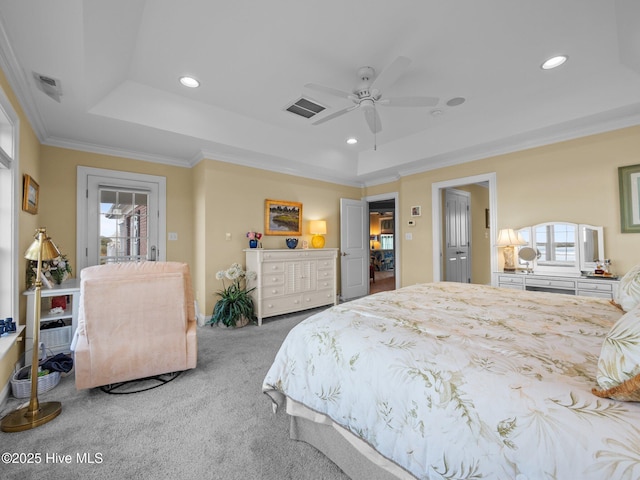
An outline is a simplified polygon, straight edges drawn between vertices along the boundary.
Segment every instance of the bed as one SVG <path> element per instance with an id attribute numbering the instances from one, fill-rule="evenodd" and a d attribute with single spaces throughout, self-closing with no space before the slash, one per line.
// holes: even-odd
<path id="1" fill-rule="evenodd" d="M 265 378 L 262 390 L 272 398 L 274 409 L 283 407 L 291 417 L 291 437 L 311 443 L 337 463 L 351 478 L 462 479 L 640 479 L 640 404 L 597 397 L 591 391 L 602 379 L 598 364 L 605 339 L 625 313 L 608 300 L 548 293 L 500 289 L 487 286 L 441 282 L 415 285 L 338 305 L 310 317 L 290 330 Z"/>

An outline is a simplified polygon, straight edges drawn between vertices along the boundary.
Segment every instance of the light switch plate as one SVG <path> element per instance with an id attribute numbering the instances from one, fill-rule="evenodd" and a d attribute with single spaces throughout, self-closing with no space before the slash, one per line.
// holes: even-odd
<path id="1" fill-rule="evenodd" d="M 168 240 L 171 241 L 177 241 L 178 239 L 178 234 L 175 232 L 169 232 L 168 235 Z"/>

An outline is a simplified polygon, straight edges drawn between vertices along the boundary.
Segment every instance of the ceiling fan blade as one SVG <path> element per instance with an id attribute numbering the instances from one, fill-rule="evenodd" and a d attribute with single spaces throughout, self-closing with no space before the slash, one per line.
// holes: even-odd
<path id="1" fill-rule="evenodd" d="M 343 109 L 328 115 L 312 123 L 312 125 L 318 125 L 338 117 L 347 113 L 352 110 L 356 109 L 360 105 L 355 105 Z"/>
<path id="2" fill-rule="evenodd" d="M 364 108 L 364 115 L 370 129 L 372 133 L 376 134 L 380 132 L 382 128 L 381 123 L 379 115 L 375 107 Z"/>
<path id="3" fill-rule="evenodd" d="M 398 97 L 386 99 L 382 99 L 376 103 L 385 106 L 400 107 L 430 107 L 435 106 L 439 103 L 439 99 L 435 97 L 425 97 L 417 96 L 415 97 Z"/>
<path id="4" fill-rule="evenodd" d="M 408 68 L 411 62 L 410 58 L 399 56 L 377 76 L 371 84 L 370 88 L 374 87 L 380 91 L 384 92 L 389 87 L 394 84 L 397 80 Z"/>
<path id="5" fill-rule="evenodd" d="M 304 86 L 307 88 L 332 95 L 342 98 L 351 99 L 353 94 L 329 87 L 312 83 L 309 83 Z"/>

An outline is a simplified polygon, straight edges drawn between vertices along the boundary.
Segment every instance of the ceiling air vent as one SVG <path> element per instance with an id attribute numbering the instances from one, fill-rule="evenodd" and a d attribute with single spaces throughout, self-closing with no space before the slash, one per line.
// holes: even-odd
<path id="1" fill-rule="evenodd" d="M 327 108 L 314 102 L 306 98 L 303 97 L 298 100 L 286 108 L 286 110 L 292 113 L 303 117 L 308 119 L 312 117 L 326 109 Z"/>
<path id="2" fill-rule="evenodd" d="M 56 101 L 60 103 L 60 98 L 62 95 L 60 80 L 34 72 L 33 74 L 37 88 Z"/>

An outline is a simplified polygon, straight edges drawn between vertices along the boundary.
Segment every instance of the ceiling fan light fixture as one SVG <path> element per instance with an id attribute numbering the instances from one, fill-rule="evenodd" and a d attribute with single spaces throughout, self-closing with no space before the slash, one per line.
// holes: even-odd
<path id="1" fill-rule="evenodd" d="M 545 61 L 540 67 L 544 70 L 548 70 L 556 68 L 560 66 L 565 63 L 568 59 L 568 56 L 564 55 L 559 55 L 550 58 Z"/>
<path id="2" fill-rule="evenodd" d="M 196 79 L 190 76 L 181 76 L 179 79 L 180 83 L 184 86 L 190 88 L 196 88 L 200 86 L 200 82 Z"/>

